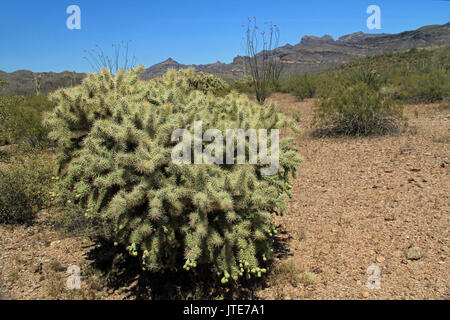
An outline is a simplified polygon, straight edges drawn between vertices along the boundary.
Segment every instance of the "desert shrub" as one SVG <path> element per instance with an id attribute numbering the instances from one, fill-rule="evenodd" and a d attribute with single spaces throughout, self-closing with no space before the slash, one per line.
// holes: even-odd
<path id="1" fill-rule="evenodd" d="M 438 49 L 434 52 L 433 61 L 432 61 L 435 67 L 439 70 L 443 71 L 450 72 L 450 42 L 447 42 L 444 46 Z"/>
<path id="2" fill-rule="evenodd" d="M 40 144 L 45 143 L 48 130 L 42 124 L 42 116 L 43 112 L 53 109 L 53 104 L 44 96 L 31 96 L 27 97 L 13 96 L 0 96 L 0 145 L 13 144 L 25 142 L 33 146 Z"/>
<path id="3" fill-rule="evenodd" d="M 20 156 L 14 158 L 9 164 L 3 164 L 0 168 L 0 223 L 22 223 L 31 221 L 37 212 L 50 204 L 50 193 L 54 168 L 51 157 L 45 154 L 35 154 L 33 158 Z"/>
<path id="4" fill-rule="evenodd" d="M 88 218 L 85 214 L 85 209 L 78 203 L 67 202 L 63 203 L 61 201 L 64 197 L 58 196 L 55 191 L 54 197 L 56 195 L 55 203 L 52 205 L 48 221 L 51 223 L 54 228 L 67 234 L 73 236 L 80 236 L 78 235 L 86 236 L 94 240 L 101 238 L 108 238 L 109 240 L 112 230 L 112 226 L 105 224 L 105 220 L 94 218 Z"/>
<path id="5" fill-rule="evenodd" d="M 249 95 L 254 93 L 255 90 L 252 78 L 250 76 L 246 76 L 248 77 L 241 78 L 232 82 L 231 87 L 231 89 L 235 90 L 240 93 L 244 93 Z"/>
<path id="6" fill-rule="evenodd" d="M 312 98 L 315 96 L 317 89 L 316 77 L 314 75 L 310 75 L 306 73 L 298 74 L 286 79 L 282 79 L 281 82 L 279 91 L 292 94 L 298 98 L 299 100 L 303 100 L 307 98 Z"/>
<path id="7" fill-rule="evenodd" d="M 21 104 L 22 109 L 23 108 L 27 108 L 35 110 L 40 114 L 44 112 L 52 110 L 55 106 L 55 104 L 51 101 L 50 101 L 46 95 L 29 95 L 31 96 L 26 96 Z"/>
<path id="8" fill-rule="evenodd" d="M 299 111 L 295 111 L 293 114 L 293 118 L 296 122 L 300 122 L 302 118 L 302 116 L 300 112 Z"/>
<path id="9" fill-rule="evenodd" d="M 381 75 L 377 73 L 373 67 L 369 67 L 367 68 L 361 68 L 349 71 L 348 79 L 345 84 L 346 86 L 355 84 L 356 83 L 364 83 L 369 87 L 374 90 L 379 90 L 382 85 Z"/>
<path id="10" fill-rule="evenodd" d="M 449 62 L 450 57 L 449 44 L 440 48 L 431 50 L 425 49 L 413 49 L 406 52 L 389 53 L 364 57 L 331 69 L 312 75 L 316 88 L 315 97 L 333 97 L 346 87 L 353 86 L 361 82 L 366 84 L 374 90 L 381 90 L 393 98 L 404 102 L 423 103 L 440 101 L 449 95 L 450 87 Z"/>
<path id="11" fill-rule="evenodd" d="M 196 90 L 201 91 L 206 94 L 209 92 L 215 95 L 224 95 L 229 92 L 229 85 L 222 79 L 218 77 L 211 74 L 207 74 L 202 72 L 195 73 L 193 71 L 187 79 L 188 83 Z"/>
<path id="12" fill-rule="evenodd" d="M 14 130 L 15 126 L 14 125 L 16 116 L 14 118 L 15 110 L 16 106 L 22 101 L 22 98 L 18 96 L 0 96 L 0 145 L 5 145 L 10 143 L 14 140 L 17 135 L 16 131 Z"/>
<path id="13" fill-rule="evenodd" d="M 233 90 L 247 95 L 250 98 L 255 96 L 255 84 L 250 76 L 246 76 L 248 77 L 241 78 L 234 81 L 229 85 L 229 91 Z M 281 83 L 282 83 L 280 79 L 274 79 L 270 81 L 265 85 L 265 98 L 269 97 L 273 92 L 282 92 L 281 87 Z"/>
<path id="14" fill-rule="evenodd" d="M 51 129 L 49 137 L 56 140 L 60 148 L 57 159 L 64 189 L 63 197 L 84 207 L 86 216 L 104 220 L 113 227 L 112 241 L 127 246 L 131 255 L 138 256 L 145 270 L 156 271 L 185 269 L 194 271 L 197 265 L 208 266 L 224 283 L 242 276 L 260 276 L 264 271 L 264 260 L 270 259 L 275 228 L 272 214 L 284 211 L 284 193 L 289 193 L 289 176 L 294 173 L 299 162 L 295 150 L 289 146 L 291 139 L 280 140 L 279 172 L 272 176 L 261 175 L 262 164 L 254 165 L 177 164 L 170 159 L 175 143 L 170 138 L 175 129 L 184 128 L 192 132 L 194 121 L 202 120 L 204 132 L 208 129 L 262 128 L 273 129 L 292 125 L 283 115 L 275 113 L 273 105 L 260 106 L 244 96 L 233 93 L 220 98 L 194 89 L 188 82 L 193 70 L 169 71 L 163 77 L 147 81 L 137 80 L 142 68 L 125 73 L 120 72 L 113 77 L 105 68 L 100 74 L 90 74 L 81 86 L 56 92 L 52 97 L 58 105 L 45 121 Z"/>
<path id="15" fill-rule="evenodd" d="M 411 74 L 409 77 L 406 77 L 400 86 L 400 91 L 398 97 L 400 99 L 409 102 L 422 103 L 442 101 L 446 96 L 450 96 L 450 75 L 446 72 L 437 72 Z"/>
<path id="16" fill-rule="evenodd" d="M 335 134 L 354 135 L 358 136 L 362 135 L 383 134 L 394 132 L 405 119 L 403 116 L 403 107 L 401 103 L 393 100 L 380 91 L 375 90 L 365 83 L 361 82 L 353 86 L 342 89 L 329 98 L 322 98 L 316 104 L 314 112 L 314 118 L 313 125 L 321 129 L 319 132 Z"/>

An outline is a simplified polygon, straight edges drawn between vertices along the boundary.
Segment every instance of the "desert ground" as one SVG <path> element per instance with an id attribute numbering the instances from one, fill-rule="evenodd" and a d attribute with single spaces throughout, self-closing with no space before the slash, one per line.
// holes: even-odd
<path id="1" fill-rule="evenodd" d="M 450 121 L 449 110 L 442 109 L 438 104 L 405 106 L 405 112 L 409 119 L 409 127 L 402 133 L 390 136 L 355 138 L 333 137 L 321 138 L 313 137 L 310 125 L 314 100 L 298 101 L 288 94 L 275 94 L 269 99 L 277 103 L 277 110 L 291 117 L 296 111 L 301 113 L 300 127 L 303 132 L 295 139 L 303 162 L 299 167 L 286 214 L 278 217 L 280 247 L 272 271 L 252 296 L 256 299 L 450 299 L 449 235 L 450 193 L 449 165 Z M 0 226 L 0 297 L 7 299 L 122 299 L 135 298 L 132 288 L 136 281 L 118 289 L 110 286 L 105 276 L 90 263 L 89 254 L 96 245 L 82 236 L 70 236 L 53 228 L 48 222 L 46 211 L 42 211 L 35 223 L 29 226 Z M 73 264 L 82 267 L 82 290 L 66 290 L 66 268 Z M 366 271 L 373 264 L 380 269 L 380 289 L 369 289 L 366 283 L 370 275 Z"/>

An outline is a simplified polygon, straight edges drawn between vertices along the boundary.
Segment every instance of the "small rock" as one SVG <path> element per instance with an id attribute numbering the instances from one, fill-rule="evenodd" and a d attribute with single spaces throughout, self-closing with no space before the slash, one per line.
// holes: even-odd
<path id="1" fill-rule="evenodd" d="M 369 296 L 369 292 L 368 291 L 364 291 L 362 294 L 362 295 L 364 298 L 368 298 Z"/>
<path id="2" fill-rule="evenodd" d="M 376 259 L 378 263 L 383 263 L 385 260 L 386 259 L 382 256 L 378 256 Z"/>
<path id="3" fill-rule="evenodd" d="M 408 260 L 418 260 L 422 258 L 422 253 L 420 248 L 415 246 L 413 246 L 408 249 L 406 256 Z"/>
<path id="4" fill-rule="evenodd" d="M 415 168 L 411 168 L 410 171 L 414 172 L 418 172 L 422 170 L 420 168 L 414 167 Z"/>

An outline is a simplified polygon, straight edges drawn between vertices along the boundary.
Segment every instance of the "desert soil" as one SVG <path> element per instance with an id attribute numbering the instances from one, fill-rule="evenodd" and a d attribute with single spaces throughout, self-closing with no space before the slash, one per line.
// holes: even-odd
<path id="1" fill-rule="evenodd" d="M 296 141 L 303 162 L 298 169 L 298 176 L 293 183 L 293 196 L 288 202 L 288 213 L 276 219 L 281 231 L 279 238 L 286 243 L 285 252 L 276 260 L 274 271 L 267 279 L 268 286 L 256 292 L 256 298 L 267 299 L 450 299 L 449 237 L 450 189 L 449 173 L 450 111 L 440 109 L 438 105 L 407 105 L 404 110 L 409 118 L 409 128 L 403 133 L 391 136 L 360 138 L 316 138 L 311 136 L 310 122 L 314 100 L 299 102 L 290 95 L 276 94 L 270 98 L 277 103 L 277 110 L 290 116 L 299 111 L 302 117 L 299 123 L 302 130 Z M 106 289 L 101 275 L 90 268 L 86 257 L 93 244 L 81 237 L 70 237 L 56 231 L 45 223 L 45 211 L 33 226 L 0 226 L 0 297 L 14 299 L 63 299 L 72 298 L 95 299 L 121 299 L 127 297 L 126 289 L 115 291 Z M 81 291 L 75 294 L 65 289 L 67 267 L 72 264 L 83 266 L 82 270 L 89 270 Z M 366 284 L 370 275 L 366 270 L 372 265 L 380 271 L 379 288 L 370 289 Z"/>

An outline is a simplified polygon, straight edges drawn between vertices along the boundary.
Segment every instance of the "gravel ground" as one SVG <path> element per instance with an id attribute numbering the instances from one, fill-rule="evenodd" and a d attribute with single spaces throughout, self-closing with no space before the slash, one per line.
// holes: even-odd
<path id="1" fill-rule="evenodd" d="M 299 175 L 293 186 L 293 196 L 289 203 L 289 212 L 278 220 L 285 228 L 289 237 L 290 258 L 299 271 L 311 275 L 314 283 L 294 287 L 282 282 L 283 289 L 271 286 L 260 293 L 261 298 L 320 299 L 448 299 L 450 293 L 449 245 L 450 183 L 448 169 L 450 165 L 449 142 L 450 119 L 448 111 L 441 111 L 437 105 L 407 105 L 405 111 L 410 120 L 410 128 L 403 135 L 365 138 L 312 138 L 309 125 L 312 115 L 313 101 L 299 102 L 287 95 L 277 95 L 271 99 L 277 102 L 279 111 L 289 115 L 298 110 L 303 115 L 300 125 L 303 129 L 302 136 L 297 139 L 299 151 L 304 161 L 299 169 Z M 366 283 L 368 279 L 367 268 L 373 264 L 380 269 L 380 289 L 369 289 Z M 415 110 L 420 113 L 416 119 Z"/>
<path id="2" fill-rule="evenodd" d="M 289 201 L 289 211 L 282 217 L 277 218 L 281 231 L 280 239 L 286 242 L 287 252 L 277 260 L 274 272 L 268 277 L 268 286 L 255 294 L 262 299 L 450 299 L 450 290 L 448 257 L 450 198 L 449 159 L 449 136 L 450 124 L 449 111 L 440 110 L 438 105 L 407 105 L 405 111 L 410 120 L 410 128 L 402 135 L 365 138 L 313 138 L 309 126 L 312 115 L 313 100 L 299 102 L 289 95 L 276 94 L 271 99 L 277 102 L 279 111 L 289 115 L 299 110 L 303 116 L 299 124 L 303 131 L 296 141 L 303 161 L 299 168 L 298 177 L 293 183 L 293 196 Z M 108 291 L 100 275 L 90 269 L 85 256 L 93 244 L 83 238 L 63 236 L 45 223 L 45 211 L 38 222 L 32 226 L 0 227 L 0 298 L 13 299 L 121 299 L 126 297 L 126 293 Z M 67 266 L 74 264 L 80 266 L 85 277 L 81 291 L 74 294 L 65 288 Z M 380 271 L 379 282 L 380 288 L 367 288 L 368 266 Z"/>

